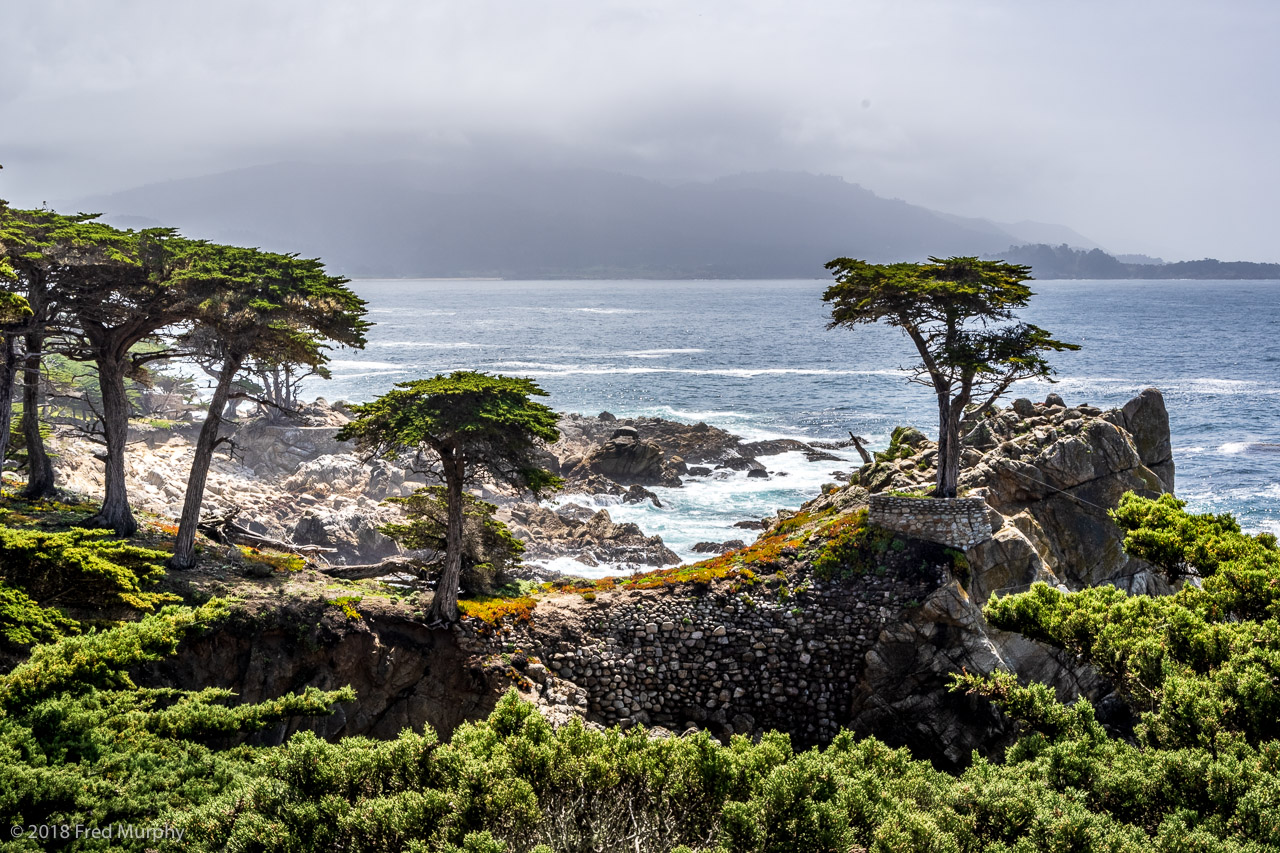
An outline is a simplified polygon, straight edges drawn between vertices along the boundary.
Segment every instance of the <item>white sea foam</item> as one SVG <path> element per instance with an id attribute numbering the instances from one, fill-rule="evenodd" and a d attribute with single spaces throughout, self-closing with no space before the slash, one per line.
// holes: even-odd
<path id="1" fill-rule="evenodd" d="M 1249 442 L 1231 442 L 1220 445 L 1217 452 L 1228 454 L 1237 454 L 1245 451 L 1249 447 Z"/>
<path id="2" fill-rule="evenodd" d="M 629 314 L 646 313 L 638 309 L 604 308 L 585 307 L 573 309 L 578 312 L 609 315 L 620 314 Z"/>
<path id="3" fill-rule="evenodd" d="M 670 355 L 687 354 L 693 354 L 705 352 L 707 350 L 700 348 L 670 348 L 666 349 L 631 350 L 619 352 L 617 355 L 633 358 L 663 358 Z"/>
<path id="4" fill-rule="evenodd" d="M 1233 395 L 1249 393 L 1255 393 L 1259 388 L 1259 383 L 1251 381 L 1216 378 L 1194 378 L 1178 384 L 1191 393 L 1202 395 Z"/>
<path id="5" fill-rule="evenodd" d="M 485 345 L 481 344 L 468 342 L 407 341 L 374 341 L 369 344 L 370 347 L 385 348 L 398 348 L 409 349 L 413 348 L 434 349 L 459 349 L 478 348 Z"/>
<path id="6" fill-rule="evenodd" d="M 654 416 L 693 423 L 715 420 L 752 420 L 758 416 L 753 414 L 726 410 L 706 411 L 695 411 L 681 410 L 669 405 L 660 405 L 637 410 L 628 416 Z"/>
<path id="7" fill-rule="evenodd" d="M 572 370 L 575 365 L 570 365 L 555 363 L 520 361 L 499 361 L 486 363 L 486 367 L 497 369 L 505 369 L 518 370 L 531 369 L 551 371 L 566 370 Z"/>
<path id="8" fill-rule="evenodd" d="M 413 317 L 436 316 L 455 316 L 457 311 L 431 310 L 425 310 L 417 309 L 409 312 Z M 406 310 L 402 308 L 375 308 L 368 311 L 369 314 L 379 315 L 392 314 L 405 314 Z"/>
<path id="9" fill-rule="evenodd" d="M 607 375 L 677 374 L 699 376 L 716 376 L 736 378 L 753 378 L 763 376 L 790 375 L 807 376 L 844 376 L 867 372 L 813 368 L 709 368 L 705 369 L 638 366 L 574 366 L 566 369 L 552 370 L 529 374 L 535 376 Z"/>
<path id="10" fill-rule="evenodd" d="M 406 369 L 406 365 L 372 360 L 346 359 L 334 359 L 329 361 L 329 366 L 337 369 L 380 370 L 401 370 Z"/>
<path id="11" fill-rule="evenodd" d="M 821 484 L 832 481 L 832 471 L 849 470 L 855 465 L 847 460 L 810 462 L 798 451 L 760 459 L 772 475 L 768 478 L 750 478 L 743 472 L 721 470 L 708 477 L 688 477 L 680 488 L 652 488 L 664 507 L 658 508 L 647 502 L 640 504 L 624 504 L 615 496 L 561 494 L 549 503 L 553 506 L 575 503 L 593 509 L 607 509 L 614 521 L 637 523 L 646 534 L 662 536 L 664 543 L 686 561 L 705 559 L 707 555 L 694 553 L 691 546 L 699 542 L 738 539 L 750 543 L 758 532 L 735 527 L 734 522 L 771 516 L 779 509 L 793 509 L 820 493 Z M 590 567 L 575 563 L 568 572 L 589 577 L 599 577 L 634 571 L 636 567 L 626 565 Z"/>
<path id="12" fill-rule="evenodd" d="M 396 370 L 378 370 L 349 373 L 334 373 L 331 379 L 345 381 L 370 377 L 376 377 L 387 376 L 392 374 L 410 369 L 407 367 Z"/>

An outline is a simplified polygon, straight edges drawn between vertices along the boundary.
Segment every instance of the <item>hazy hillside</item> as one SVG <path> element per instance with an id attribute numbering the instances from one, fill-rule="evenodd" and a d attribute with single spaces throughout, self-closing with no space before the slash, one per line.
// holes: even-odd
<path id="1" fill-rule="evenodd" d="M 889 200 L 839 178 L 780 172 L 749 174 L 675 186 L 624 175 L 589 170 L 443 169 L 408 163 L 348 168 L 291 162 L 142 187 L 58 206 L 104 212 L 111 222 L 134 227 L 164 223 L 191 235 L 322 257 L 336 270 L 355 276 L 648 277 L 824 277 L 823 263 L 842 254 L 877 261 L 921 259 L 930 254 L 986 254 L 1018 242 L 1018 234 L 990 222 L 943 215 L 899 200 Z"/>
<path id="2" fill-rule="evenodd" d="M 1030 266 L 1034 276 L 1040 279 L 1193 279 L 1216 280 L 1265 280 L 1280 279 L 1280 263 L 1228 262 L 1211 259 L 1168 263 L 1141 255 L 1116 257 L 1097 249 L 1086 251 L 1073 248 L 1065 244 L 1057 245 L 1035 244 L 1010 247 L 1004 251 L 987 255 L 991 259 L 1001 259 Z"/>

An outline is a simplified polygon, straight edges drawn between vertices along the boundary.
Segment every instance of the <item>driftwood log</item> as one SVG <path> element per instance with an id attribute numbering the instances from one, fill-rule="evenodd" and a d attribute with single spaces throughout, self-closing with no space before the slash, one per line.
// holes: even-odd
<path id="1" fill-rule="evenodd" d="M 198 530 L 217 543 L 243 545 L 255 548 L 294 553 L 310 558 L 319 557 L 327 553 L 334 553 L 337 549 L 313 545 L 298 544 L 254 533 L 233 521 L 240 510 L 232 510 L 222 515 L 208 518 L 196 524 Z"/>
<path id="2" fill-rule="evenodd" d="M 321 567 L 319 571 L 331 577 L 346 580 L 354 580 L 379 577 L 396 573 L 403 573 L 418 577 L 422 577 L 422 567 L 419 562 L 405 557 L 398 556 L 388 558 L 378 563 L 371 564 Z"/>

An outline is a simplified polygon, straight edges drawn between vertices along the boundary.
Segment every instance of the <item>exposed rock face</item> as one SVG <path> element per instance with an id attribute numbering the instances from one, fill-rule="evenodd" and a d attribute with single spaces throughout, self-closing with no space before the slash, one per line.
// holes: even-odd
<path id="1" fill-rule="evenodd" d="M 181 644 L 177 655 L 145 668 L 137 677 L 141 684 L 230 688 L 245 702 L 261 702 L 311 686 L 331 691 L 349 684 L 357 691 L 357 702 L 339 707 L 332 716 L 293 720 L 252 737 L 255 743 L 280 744 L 297 730 L 312 730 L 325 737 L 361 735 L 393 739 L 403 729 L 430 725 L 446 737 L 459 723 L 487 716 L 506 686 L 471 664 L 448 631 L 430 629 L 404 612 L 364 610 L 360 619 L 349 619 L 340 608 L 321 602 L 292 602 L 278 608 L 254 614 L 242 612 Z"/>
<path id="2" fill-rule="evenodd" d="M 365 463 L 333 438 L 346 417 L 339 408 L 317 405 L 306 408 L 304 421 L 275 423 L 262 419 L 231 424 L 229 429 L 234 441 L 234 456 L 215 455 L 211 464 L 203 514 L 218 515 L 237 509 L 237 521 L 258 533 L 296 543 L 338 549 L 325 557 L 332 563 L 370 563 L 401 552 L 397 545 L 376 531 L 376 526 L 398 518 L 398 509 L 377 504 L 387 496 L 407 494 L 426 482 L 386 462 Z M 135 444 L 125 462 L 131 498 L 142 509 L 175 519 L 180 511 L 197 431 L 195 427 L 160 430 L 143 427 L 130 430 Z M 102 492 L 102 466 L 92 455 L 97 448 L 75 433 L 62 432 L 54 437 L 60 455 L 59 486 L 90 496 Z"/>
<path id="3" fill-rule="evenodd" d="M 639 418 L 620 420 L 607 412 L 592 418 L 570 413 L 558 423 L 562 438 L 548 449 L 553 460 L 547 465 L 568 479 L 570 491 L 592 494 L 620 494 L 615 484 L 678 486 L 682 476 L 710 476 L 715 469 L 742 471 L 753 477 L 767 477 L 765 466 L 756 458 L 790 452 L 803 452 L 809 460 L 843 461 L 821 448 L 793 439 L 780 439 L 743 443 L 739 437 L 701 422 L 692 425 L 656 418 Z"/>
<path id="4" fill-rule="evenodd" d="M 664 464 L 662 448 L 656 443 L 644 441 L 630 435 L 620 435 L 589 451 L 577 467 L 584 468 L 589 472 L 609 479 L 621 485 L 655 485 L 680 486 L 680 479 Z"/>
<path id="5" fill-rule="evenodd" d="M 400 519 L 400 514 L 389 507 L 376 504 L 363 496 L 353 501 L 341 499 L 319 510 L 306 509 L 288 531 L 290 541 L 337 549 L 330 557 L 330 562 L 347 563 L 377 562 L 403 552 L 398 544 L 378 531 L 377 526 Z"/>
<path id="6" fill-rule="evenodd" d="M 685 463 L 718 462 L 739 452 L 740 439 L 724 430 L 701 423 L 691 425 L 657 418 L 637 418 L 620 421 L 607 412 L 597 417 L 588 417 L 576 414 L 565 415 L 558 424 L 562 437 L 550 448 L 567 470 L 570 461 L 588 456 L 593 448 L 612 440 L 620 429 L 626 428 L 625 436 L 634 431 L 633 439 L 657 444 L 661 448 L 663 462 L 669 462 L 677 456 Z"/>
<path id="7" fill-rule="evenodd" d="M 1147 388 L 1122 408 L 1123 425 L 1132 438 L 1143 464 L 1159 476 L 1166 492 L 1174 492 L 1174 468 L 1167 410 L 1162 395 L 1157 389 Z"/>
<path id="8" fill-rule="evenodd" d="M 1025 512 L 1037 523 L 1048 550 L 1042 557 L 1053 560 L 1069 588 L 1112 582 L 1131 590 L 1166 590 L 1161 579 L 1146 563 L 1132 559 L 1123 551 L 1122 537 L 1107 513 L 1127 490 L 1151 497 L 1167 491 L 1165 481 L 1144 463 L 1133 436 L 1125 429 L 1122 411 L 1113 411 L 1099 418 L 1071 409 L 1022 421 L 1025 431 L 985 454 L 979 463 L 962 475 L 960 486 L 985 495 L 989 504 L 1007 517 Z M 1139 409 L 1147 445 L 1158 454 L 1161 443 L 1168 448 L 1168 421 L 1159 392 L 1149 388 Z M 1173 462 L 1168 458 L 1162 463 L 1171 482 Z M 1163 423 L 1163 443 L 1157 436 Z"/>
<path id="9" fill-rule="evenodd" d="M 1152 496 L 1171 490 L 1174 477 L 1167 412 L 1161 393 L 1152 387 L 1121 408 L 1107 412 L 1085 405 L 1066 407 L 1055 393 L 1042 405 L 1023 399 L 977 423 L 967 423 L 960 481 L 960 493 L 982 498 L 1004 517 L 1025 514 L 1039 531 L 1037 545 L 1040 555 L 1070 588 L 1109 582 L 1131 591 L 1166 591 L 1168 586 L 1145 563 L 1131 559 L 1123 550 L 1121 535 L 1106 513 L 1126 490 Z M 928 490 L 936 478 L 936 445 L 922 438 L 900 442 L 904 450 L 862 468 L 853 480 L 872 492 Z"/>

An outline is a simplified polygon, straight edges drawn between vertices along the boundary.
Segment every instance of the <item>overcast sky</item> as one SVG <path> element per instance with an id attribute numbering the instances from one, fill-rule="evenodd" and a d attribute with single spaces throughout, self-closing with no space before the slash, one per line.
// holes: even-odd
<path id="1" fill-rule="evenodd" d="M 1204 257 L 1280 261 L 1276 209 L 1280 195 L 1279 2 L 1025 0 L 641 2 L 602 0 L 363 0 L 233 2 L 0 0 L 0 196 L 24 205 L 281 160 L 344 162 L 413 157 L 515 159 L 531 165 L 586 165 L 675 181 L 770 168 L 840 175 L 881 194 L 961 215 L 1065 223 L 1115 252 L 1143 252 L 1175 259 Z"/>

